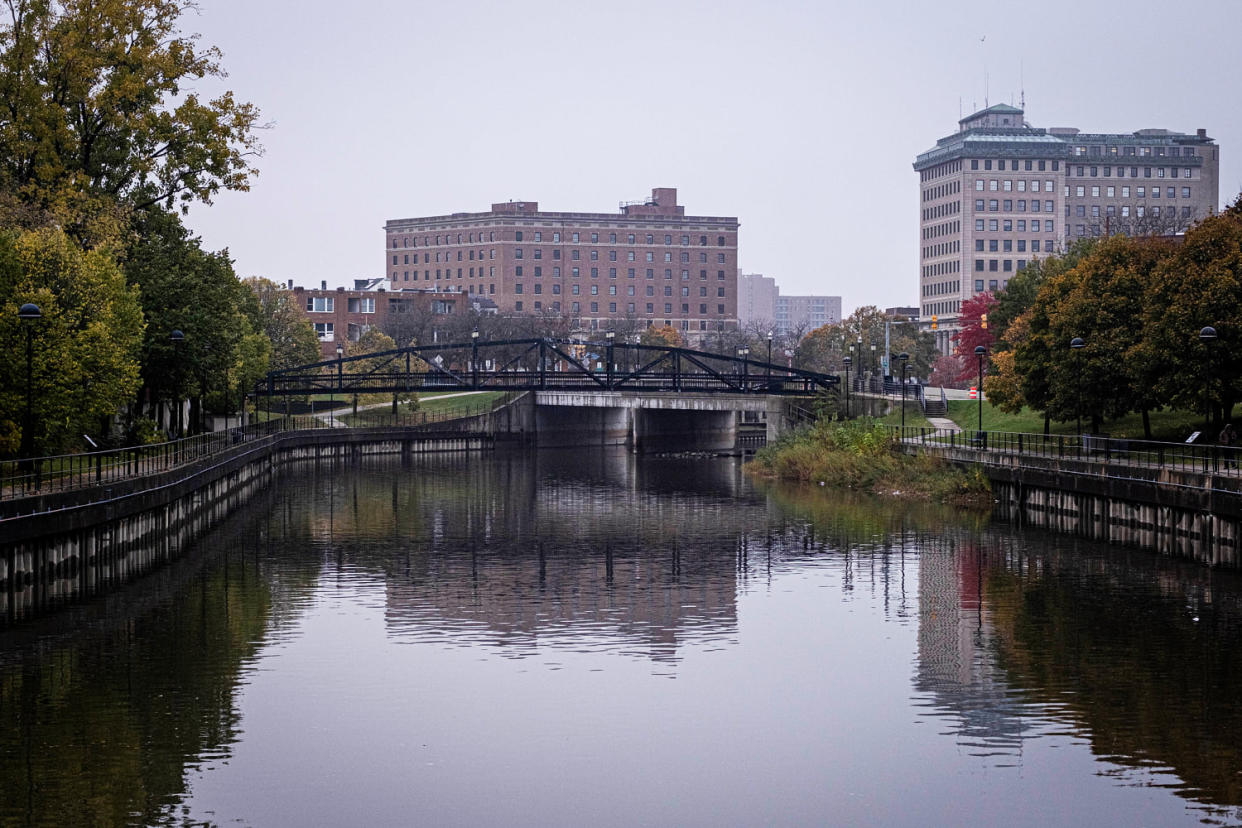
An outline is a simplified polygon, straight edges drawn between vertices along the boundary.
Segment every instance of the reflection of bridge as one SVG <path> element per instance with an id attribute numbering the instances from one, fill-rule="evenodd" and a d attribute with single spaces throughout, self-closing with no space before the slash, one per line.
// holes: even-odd
<path id="1" fill-rule="evenodd" d="M 414 346 L 376 353 L 344 357 L 272 372 L 254 391 L 263 396 L 320 394 L 401 393 L 435 390 L 489 390 L 504 391 L 553 390 L 587 392 L 678 392 L 804 396 L 839 386 L 839 377 L 769 363 L 675 347 L 537 338 L 512 340 Z"/>

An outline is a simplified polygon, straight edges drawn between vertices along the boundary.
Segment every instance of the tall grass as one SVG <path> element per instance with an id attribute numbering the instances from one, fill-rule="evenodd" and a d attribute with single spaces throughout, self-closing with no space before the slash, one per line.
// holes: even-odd
<path id="1" fill-rule="evenodd" d="M 961 504 L 991 504 L 990 489 L 987 479 L 978 471 L 963 471 L 932 455 L 910 456 L 898 450 L 893 432 L 870 419 L 859 419 L 846 422 L 825 420 L 789 433 L 757 452 L 747 469 L 751 474 L 813 485 L 829 486 L 870 492 L 876 494 L 938 500 Z"/>

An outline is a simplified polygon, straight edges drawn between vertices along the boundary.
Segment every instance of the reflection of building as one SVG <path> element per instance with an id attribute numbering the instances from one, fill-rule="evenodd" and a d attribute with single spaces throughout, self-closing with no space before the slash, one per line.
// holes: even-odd
<path id="1" fill-rule="evenodd" d="M 392 288 L 452 288 L 472 295 L 483 294 L 496 302 L 502 312 L 564 313 L 593 329 L 610 320 L 635 319 L 646 325 L 671 325 L 691 335 L 737 325 L 736 274 L 739 224 L 735 217 L 686 215 L 675 188 L 654 188 L 650 199 L 621 205 L 620 213 L 554 212 L 539 209 L 537 201 L 515 201 L 492 204 L 490 211 L 389 220 L 385 227 L 385 270 Z"/>
<path id="2" fill-rule="evenodd" d="M 917 157 L 914 167 L 920 178 L 920 315 L 929 331 L 931 316 L 938 316 L 937 347 L 947 353 L 962 301 L 980 293 L 1003 290 L 1011 278 L 1033 260 L 1045 257 L 1077 239 L 1120 233 L 1130 235 L 1173 234 L 1215 211 L 1218 201 L 1218 147 L 1202 128 L 1192 135 L 1161 129 L 1144 129 L 1124 134 L 1086 134 L 1072 128 L 1037 129 L 1025 121 L 1023 109 L 998 103 L 962 119 L 957 130 Z"/>
<path id="3" fill-rule="evenodd" d="M 1015 748 L 1023 736 L 1022 706 L 1017 703 L 990 646 L 994 633 L 987 609 L 981 600 L 984 572 L 983 552 L 976 543 L 957 543 L 953 538 L 942 538 L 928 542 L 920 554 L 918 660 L 914 687 L 935 704 L 934 714 L 951 716 L 957 721 L 954 730 L 962 740 L 987 739 L 985 750 L 993 753 Z"/>

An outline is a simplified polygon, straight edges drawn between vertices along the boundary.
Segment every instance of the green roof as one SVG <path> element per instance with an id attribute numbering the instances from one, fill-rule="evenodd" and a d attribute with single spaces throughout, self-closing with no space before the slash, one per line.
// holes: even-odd
<path id="1" fill-rule="evenodd" d="M 1004 104 L 996 104 L 974 113 L 960 120 L 959 124 L 972 120 L 987 113 L 1012 114 L 1023 114 L 1023 110 L 1019 108 Z"/>

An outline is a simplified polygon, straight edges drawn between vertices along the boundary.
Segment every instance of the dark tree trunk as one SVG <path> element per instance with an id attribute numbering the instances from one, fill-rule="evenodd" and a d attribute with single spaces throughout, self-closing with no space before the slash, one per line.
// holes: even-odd
<path id="1" fill-rule="evenodd" d="M 1145 439 L 1152 440 L 1152 435 L 1150 421 L 1150 413 L 1148 409 L 1144 408 L 1141 413 Z"/>
<path id="2" fill-rule="evenodd" d="M 1050 413 L 1046 412 L 1045 411 L 1043 432 L 1045 436 L 1050 435 L 1050 428 L 1051 418 Z"/>

